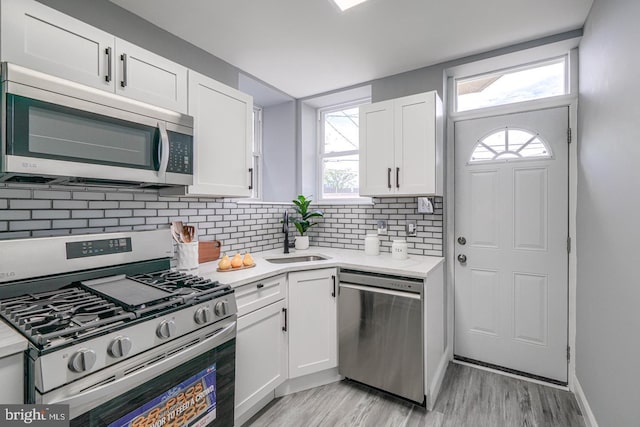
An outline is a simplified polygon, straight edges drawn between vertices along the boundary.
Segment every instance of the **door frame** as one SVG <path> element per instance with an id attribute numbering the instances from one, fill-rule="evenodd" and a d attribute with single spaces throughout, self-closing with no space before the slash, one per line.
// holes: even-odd
<path id="1" fill-rule="evenodd" d="M 577 118 L 578 98 L 578 40 L 569 44 L 561 43 L 534 48 L 525 53 L 527 59 L 523 60 L 523 52 L 450 68 L 445 71 L 443 76 L 445 92 L 443 97 L 447 100 L 445 167 L 445 228 L 446 232 L 445 247 L 447 298 L 447 351 L 449 360 L 453 360 L 454 350 L 454 328 L 455 244 L 455 123 L 459 121 L 558 107 L 569 107 L 569 126 L 572 132 L 569 147 L 568 183 L 569 187 L 568 228 L 571 245 L 568 260 L 568 344 L 570 348 L 570 357 L 568 365 L 568 389 L 575 392 L 576 378 L 575 374 L 576 310 L 576 276 L 577 272 L 576 241 L 577 173 L 577 162 L 578 122 Z M 503 68 L 520 65 L 547 57 L 563 55 L 567 55 L 569 84 L 569 94 L 555 97 L 465 112 L 454 112 L 452 109 L 455 93 L 453 86 L 454 78 L 472 74 L 477 74 Z"/>

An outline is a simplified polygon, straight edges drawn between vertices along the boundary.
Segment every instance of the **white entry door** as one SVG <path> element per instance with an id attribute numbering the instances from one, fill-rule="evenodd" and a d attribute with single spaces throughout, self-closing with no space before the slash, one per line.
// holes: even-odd
<path id="1" fill-rule="evenodd" d="M 557 108 L 456 122 L 455 130 L 455 356 L 465 358 L 567 383 L 568 278 L 568 145 L 567 141 L 568 107 Z"/>

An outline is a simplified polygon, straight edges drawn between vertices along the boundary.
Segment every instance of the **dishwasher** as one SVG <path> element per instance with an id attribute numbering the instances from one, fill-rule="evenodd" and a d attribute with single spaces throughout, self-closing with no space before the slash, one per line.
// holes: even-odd
<path id="1" fill-rule="evenodd" d="M 339 276 L 338 315 L 339 350 L 339 374 L 347 378 L 380 389 L 425 406 L 423 309 L 424 283 L 422 279 L 409 278 L 349 270 L 341 270 Z"/>

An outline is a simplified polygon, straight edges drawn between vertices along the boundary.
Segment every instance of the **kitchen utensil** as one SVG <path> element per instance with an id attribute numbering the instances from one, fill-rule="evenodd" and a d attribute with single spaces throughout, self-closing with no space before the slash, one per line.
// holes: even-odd
<path id="1" fill-rule="evenodd" d="M 182 239 L 184 243 L 190 243 L 194 240 L 195 234 L 195 226 L 183 225 Z"/>
<path id="2" fill-rule="evenodd" d="M 199 244 L 198 253 L 199 257 L 198 259 L 199 263 L 209 262 L 216 260 L 220 257 L 221 246 L 221 242 L 218 240 L 208 241 L 204 241 L 200 240 Z"/>
<path id="3" fill-rule="evenodd" d="M 182 243 L 181 236 L 176 229 L 176 227 L 172 224 L 170 228 L 173 239 L 178 243 Z"/>

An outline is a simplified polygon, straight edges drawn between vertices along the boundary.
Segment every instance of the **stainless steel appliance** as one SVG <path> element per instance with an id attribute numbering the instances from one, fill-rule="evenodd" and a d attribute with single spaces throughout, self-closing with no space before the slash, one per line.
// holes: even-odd
<path id="1" fill-rule="evenodd" d="M 153 231 L 1 241 L 0 252 L 8 257 L 0 259 L 0 316 L 28 338 L 29 346 L 26 357 L 26 403 L 69 404 L 72 426 L 166 425 L 189 425 L 197 421 L 198 425 L 233 426 L 235 364 L 236 306 L 233 289 L 221 283 L 169 270 L 172 243 L 168 230 Z"/>
<path id="2" fill-rule="evenodd" d="M 120 182 L 129 185 L 158 186 L 191 185 L 193 181 L 193 117 L 150 105 L 4 62 L 2 68 L 2 132 L 0 163 L 0 181 L 15 181 L 96 184 Z"/>
<path id="3" fill-rule="evenodd" d="M 423 281 L 419 279 L 399 277 L 341 269 L 338 302 L 339 356 L 339 373 L 345 377 L 400 396 L 424 406 L 426 402 L 424 377 Z"/>

